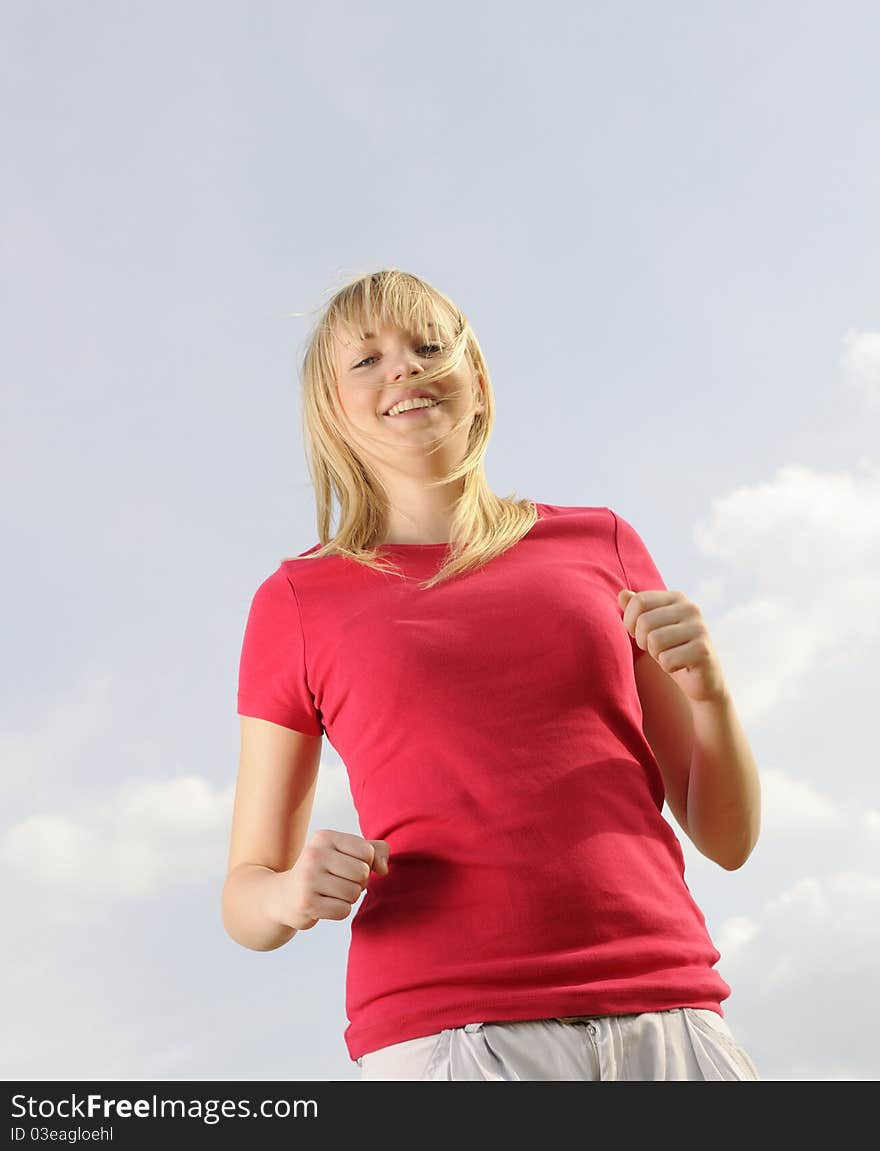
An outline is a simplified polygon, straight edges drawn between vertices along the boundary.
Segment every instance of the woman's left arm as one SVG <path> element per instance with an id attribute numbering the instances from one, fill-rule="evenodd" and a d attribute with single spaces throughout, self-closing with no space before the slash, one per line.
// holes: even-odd
<path id="1" fill-rule="evenodd" d="M 755 846 L 760 833 L 761 793 L 757 767 L 729 692 L 716 699 L 691 701 L 694 730 L 694 741 L 687 793 L 687 815 L 690 832 L 701 851 L 727 870 L 736 870 L 745 863 Z"/>
<path id="2" fill-rule="evenodd" d="M 680 591 L 663 589 L 637 592 L 624 588 L 617 597 L 626 629 L 652 658 L 650 664 L 640 657 L 636 665 L 636 677 L 642 704 L 646 734 L 653 747 L 675 816 L 699 851 L 727 870 L 736 870 L 745 863 L 759 839 L 761 815 L 761 790 L 757 767 L 699 608 Z"/>

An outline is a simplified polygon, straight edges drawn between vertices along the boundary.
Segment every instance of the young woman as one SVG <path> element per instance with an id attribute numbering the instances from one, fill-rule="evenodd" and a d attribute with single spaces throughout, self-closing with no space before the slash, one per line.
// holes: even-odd
<path id="1" fill-rule="evenodd" d="M 700 851 L 728 871 L 742 866 L 758 840 L 760 816 L 759 778 L 698 606 L 679 591 L 668 590 L 636 529 L 607 506 L 562 506 L 494 495 L 482 468 L 495 410 L 489 373 L 470 323 L 448 297 L 414 275 L 391 269 L 356 279 L 334 295 L 315 326 L 303 361 L 303 416 L 321 543 L 283 561 L 253 594 L 242 646 L 238 688 L 241 754 L 222 911 L 225 930 L 241 946 L 272 950 L 324 920 L 345 920 L 364 891 L 352 923 L 346 982 L 346 1046 L 367 1080 L 751 1080 L 759 1073 L 724 1021 L 721 1004 L 732 990 L 714 969 L 719 957 L 685 881 L 681 843 L 662 813 L 663 803 Z M 345 763 L 363 837 L 321 827 L 307 837 L 324 733 Z M 339 527 L 331 531 L 331 491 L 340 504 Z"/>

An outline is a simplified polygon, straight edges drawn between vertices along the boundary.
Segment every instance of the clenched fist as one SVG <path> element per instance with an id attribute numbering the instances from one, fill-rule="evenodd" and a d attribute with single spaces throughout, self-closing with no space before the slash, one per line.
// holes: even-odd
<path id="1" fill-rule="evenodd" d="M 299 931 L 311 929 L 320 919 L 343 920 L 349 916 L 353 905 L 366 887 L 372 870 L 381 875 L 388 875 L 389 844 L 382 840 L 369 840 L 359 836 L 328 829 L 318 829 L 309 839 L 293 867 L 279 874 L 270 896 L 273 905 L 269 908 L 272 918 Z"/>

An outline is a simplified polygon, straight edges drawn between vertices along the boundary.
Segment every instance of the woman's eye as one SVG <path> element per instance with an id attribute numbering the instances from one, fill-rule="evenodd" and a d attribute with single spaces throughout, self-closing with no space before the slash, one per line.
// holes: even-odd
<path id="1" fill-rule="evenodd" d="M 437 344 L 431 344 L 427 345 L 423 345 L 417 350 L 421 351 L 427 349 L 433 349 L 433 351 L 428 354 L 433 354 L 442 350 L 441 346 Z M 368 356 L 353 367 L 358 368 L 365 364 L 370 360 L 375 359 L 375 356 Z"/>

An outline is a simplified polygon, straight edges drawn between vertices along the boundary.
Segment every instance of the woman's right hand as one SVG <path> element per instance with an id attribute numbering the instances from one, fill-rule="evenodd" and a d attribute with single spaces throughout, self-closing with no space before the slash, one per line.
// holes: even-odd
<path id="1" fill-rule="evenodd" d="M 343 920 L 349 916 L 353 905 L 366 887 L 372 870 L 381 875 L 388 875 L 389 844 L 382 840 L 369 840 L 359 836 L 328 829 L 319 829 L 312 834 L 292 868 L 277 874 L 277 880 L 272 889 L 270 913 L 276 921 L 300 931 L 312 928 L 320 919 Z"/>

